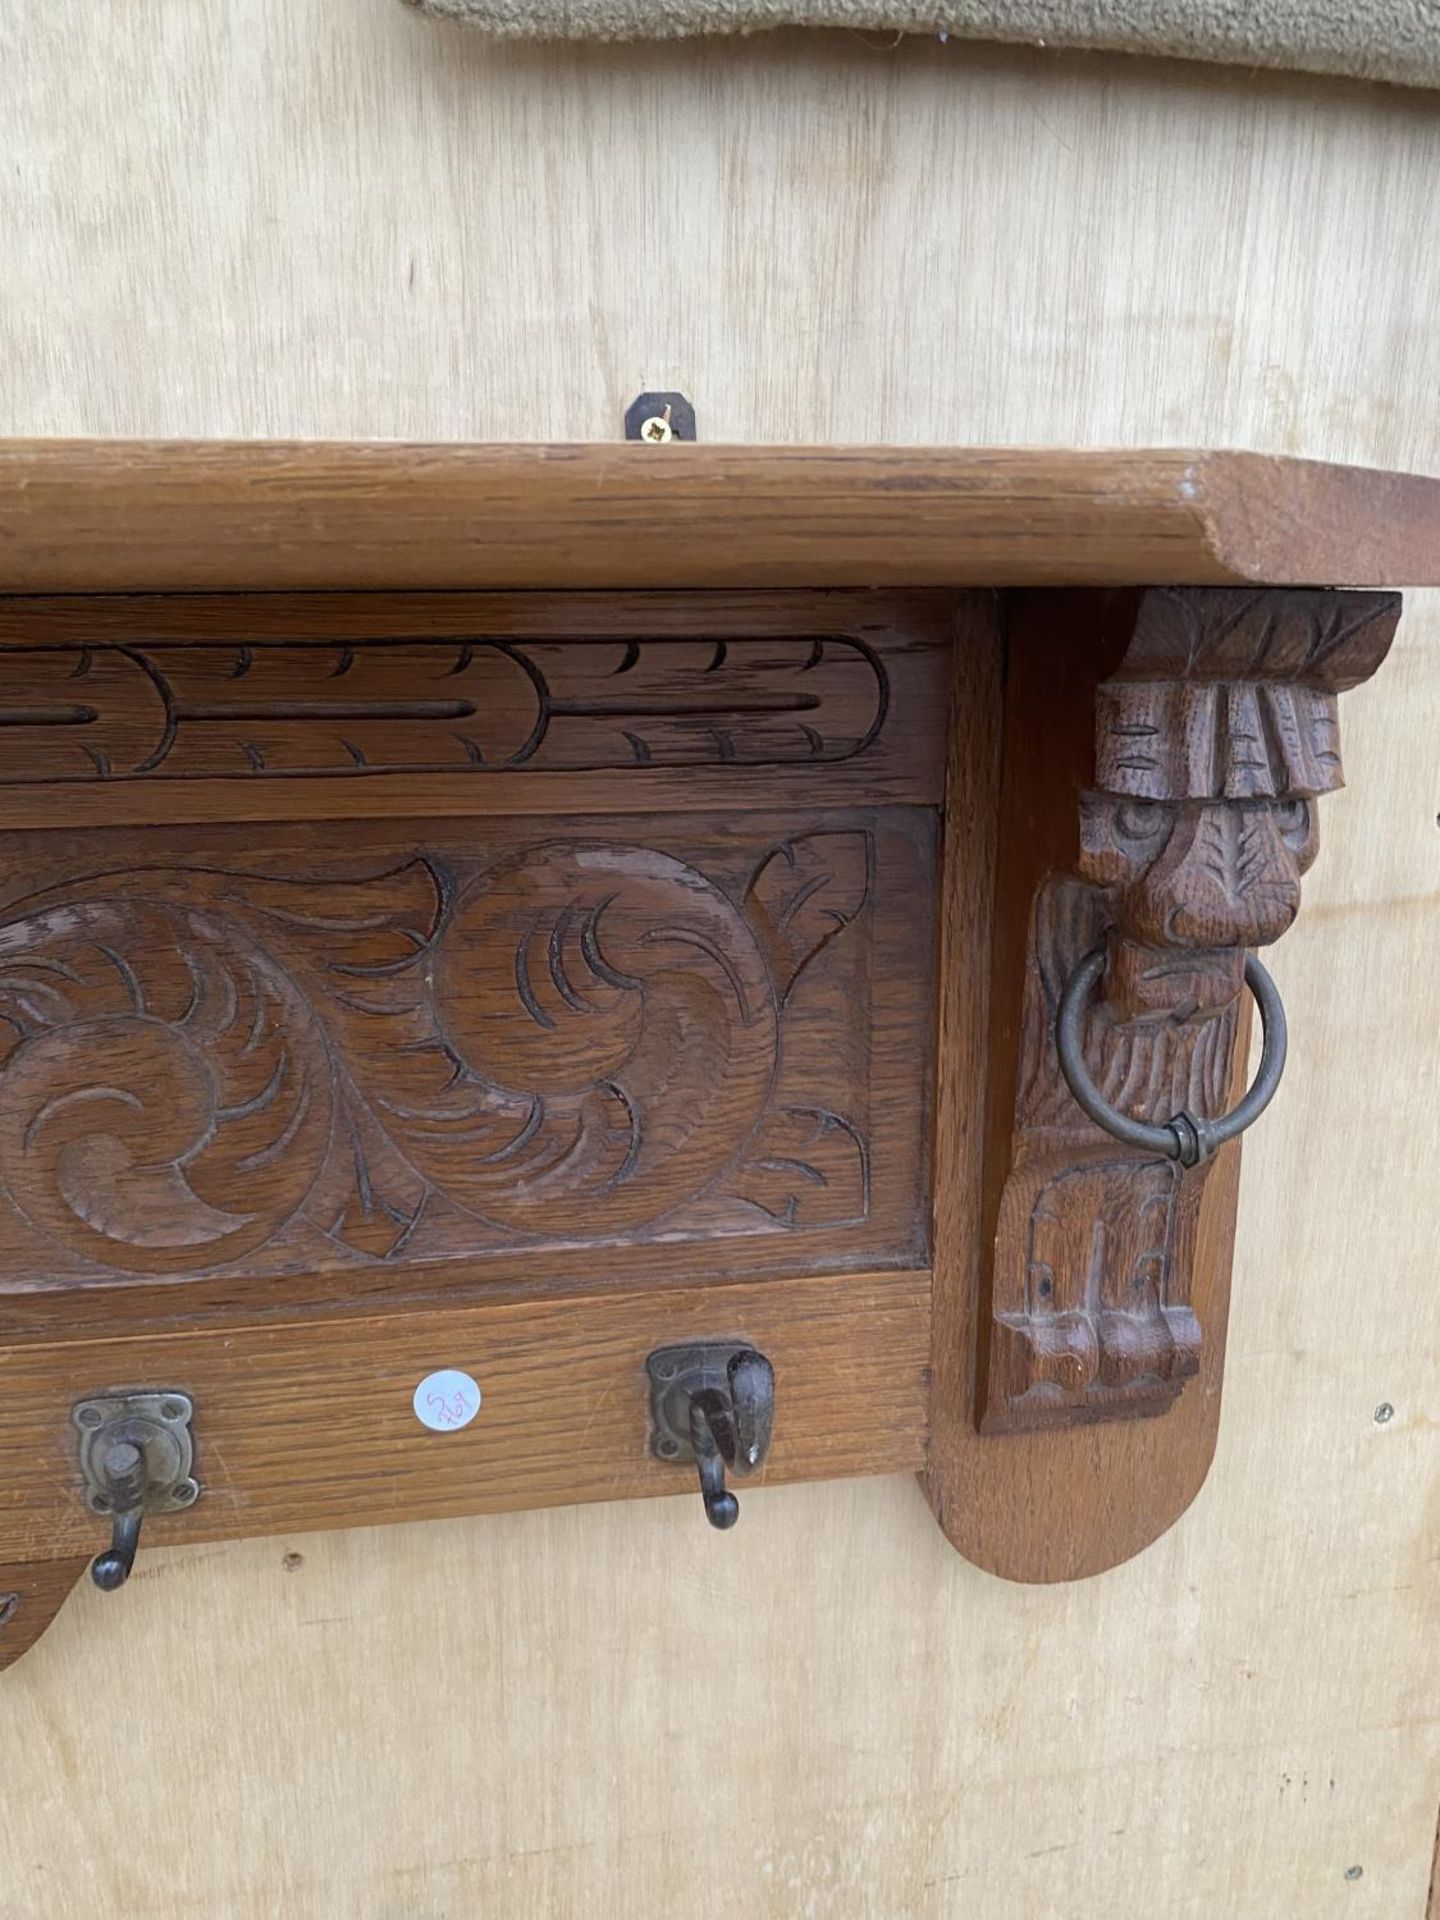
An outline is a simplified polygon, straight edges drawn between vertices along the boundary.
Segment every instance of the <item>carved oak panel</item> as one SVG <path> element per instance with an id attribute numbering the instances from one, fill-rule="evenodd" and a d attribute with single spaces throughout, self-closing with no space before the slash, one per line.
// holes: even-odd
<path id="1" fill-rule="evenodd" d="M 561 1247 L 597 1249 L 597 1271 L 622 1276 L 627 1244 L 706 1245 L 705 1263 L 795 1263 L 923 1259 L 934 821 L 923 809 L 779 817 L 521 820 L 366 826 L 7 835 L 0 848 L 0 1288 L 26 1288 L 419 1266 L 505 1255 L 505 1272 Z"/>

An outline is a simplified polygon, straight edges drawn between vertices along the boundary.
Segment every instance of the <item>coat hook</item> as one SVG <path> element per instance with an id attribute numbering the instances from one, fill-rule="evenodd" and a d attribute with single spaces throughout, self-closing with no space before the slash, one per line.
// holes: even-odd
<path id="1" fill-rule="evenodd" d="M 106 1592 L 116 1589 L 129 1578 L 139 1542 L 146 1489 L 146 1462 L 141 1448 L 129 1440 L 117 1440 L 106 1450 L 100 1464 L 113 1521 L 111 1548 L 95 1557 L 90 1570 L 95 1584 Z"/>
<path id="2" fill-rule="evenodd" d="M 692 1461 L 697 1465 L 706 1517 L 716 1529 L 729 1529 L 739 1517 L 739 1502 L 726 1483 L 726 1467 L 745 1475 L 761 1465 L 768 1449 L 774 1414 L 774 1370 L 761 1352 L 743 1343 L 722 1342 L 657 1349 L 646 1362 L 651 1383 L 652 1449 L 658 1458 L 673 1462 Z"/>
<path id="3" fill-rule="evenodd" d="M 200 1487 L 193 1475 L 192 1402 L 186 1394 L 172 1391 L 107 1395 L 78 1402 L 71 1416 L 80 1432 L 80 1464 L 90 1511 L 111 1518 L 112 1532 L 110 1547 L 96 1556 L 91 1567 L 93 1582 L 104 1591 L 117 1590 L 131 1575 L 145 1514 L 186 1509 L 199 1497 Z"/>

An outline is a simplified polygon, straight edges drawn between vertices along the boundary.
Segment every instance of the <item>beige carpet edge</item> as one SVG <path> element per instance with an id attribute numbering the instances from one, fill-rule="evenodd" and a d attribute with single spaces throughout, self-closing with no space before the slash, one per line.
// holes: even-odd
<path id="1" fill-rule="evenodd" d="M 909 0 L 490 0 L 405 0 L 422 14 L 464 23 L 501 38 L 618 41 L 674 39 L 703 35 L 748 34 L 796 25 L 929 35 L 945 33 L 960 39 L 1154 56 L 1380 80 L 1417 88 L 1440 88 L 1440 0 L 1258 0 L 1081 0 L 940 0 L 917 6 Z"/>

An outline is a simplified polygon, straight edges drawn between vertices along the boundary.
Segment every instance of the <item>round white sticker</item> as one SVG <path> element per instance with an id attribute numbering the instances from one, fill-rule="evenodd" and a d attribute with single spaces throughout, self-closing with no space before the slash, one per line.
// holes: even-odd
<path id="1" fill-rule="evenodd" d="M 458 1430 L 469 1424 L 481 1408 L 482 1394 L 478 1384 L 468 1373 L 453 1369 L 443 1369 L 427 1375 L 415 1389 L 413 1400 L 414 1412 L 423 1425 L 434 1431 Z"/>

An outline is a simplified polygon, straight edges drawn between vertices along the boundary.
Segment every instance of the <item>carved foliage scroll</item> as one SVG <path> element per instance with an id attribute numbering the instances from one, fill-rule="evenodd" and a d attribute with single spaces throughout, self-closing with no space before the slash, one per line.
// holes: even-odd
<path id="1" fill-rule="evenodd" d="M 678 841 L 636 822 L 450 828 L 415 844 L 322 854 L 295 828 L 263 859 L 237 838 L 157 859 L 150 836 L 101 837 L 85 866 L 68 849 L 64 877 L 34 884 L 45 836 L 28 836 L 0 921 L 0 1170 L 9 1215 L 0 1244 L 0 1285 L 305 1269 L 658 1239 L 772 1235 L 864 1226 L 872 1211 L 871 990 L 877 932 L 877 870 L 891 837 L 874 816 L 832 816 L 829 822 L 690 825 Z M 924 1066 L 914 1059 L 910 1100 L 920 1100 Z"/>
<path id="2" fill-rule="evenodd" d="M 1190 589 L 1144 593 L 1120 668 L 1098 689 L 1094 787 L 1081 796 L 1078 869 L 1046 879 L 1032 905 L 1010 1171 L 1000 1203 L 993 1263 L 993 1323 L 984 1426 L 1017 1429 L 1164 1411 L 1199 1367 L 1202 1336 L 1190 1299 L 1198 1207 L 1206 1174 L 1120 1146 L 1081 1114 L 1061 1077 L 1054 1044 L 1055 1015 L 1065 982 L 1084 954 L 1103 941 L 1108 958 L 1101 988 L 1087 1014 L 1085 1057 L 1107 1100 L 1139 1119 L 1161 1124 L 1183 1108 L 1208 1117 L 1224 1111 L 1231 1090 L 1245 950 L 1278 939 L 1299 911 L 1300 878 L 1317 853 L 1315 799 L 1342 784 L 1335 696 L 1376 671 L 1398 621 L 1399 598 L 1391 594 Z"/>

